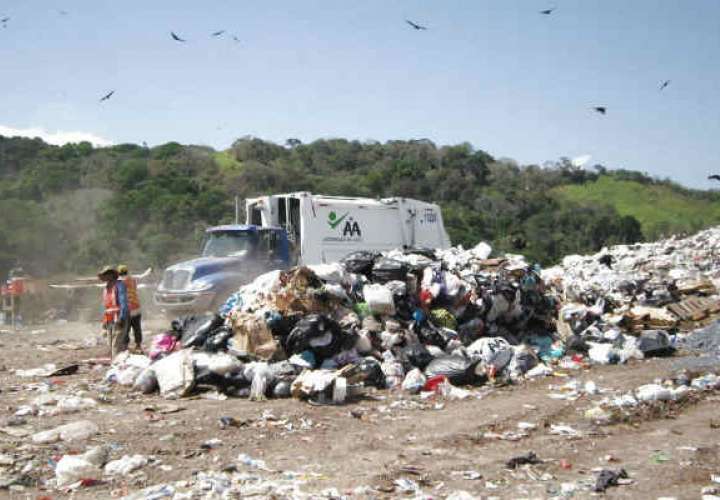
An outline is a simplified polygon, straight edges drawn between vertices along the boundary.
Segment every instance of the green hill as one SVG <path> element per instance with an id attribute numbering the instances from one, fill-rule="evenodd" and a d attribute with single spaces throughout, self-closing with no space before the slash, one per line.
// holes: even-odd
<path id="1" fill-rule="evenodd" d="M 248 136 L 237 140 L 226 150 L 172 142 L 151 148 L 128 144 L 97 148 L 87 143 L 52 146 L 38 139 L 0 137 L 0 277 L 17 264 L 38 277 L 62 273 L 89 273 L 106 263 L 125 262 L 137 269 L 152 265 L 158 268 L 197 252 L 206 226 L 233 222 L 233 197 L 247 198 L 270 193 L 309 191 L 321 194 L 376 197 L 406 197 L 435 202 L 442 207 L 445 225 L 453 243 L 469 246 L 487 240 L 497 253 L 521 253 L 546 266 L 567 254 L 593 252 L 605 245 L 634 242 L 671 232 L 687 232 L 720 222 L 720 194 L 713 192 L 689 190 L 669 182 L 656 180 L 637 172 L 577 169 L 564 160 L 546 168 L 496 159 L 469 144 L 437 145 L 426 139 L 384 142 L 325 139 L 306 144 L 294 138 L 281 145 Z"/>
<path id="2" fill-rule="evenodd" d="M 577 185 L 566 185 L 555 188 L 554 192 L 563 199 L 578 203 L 604 203 L 613 207 L 619 214 L 633 216 L 641 223 L 643 234 L 649 239 L 682 232 L 695 231 L 711 225 L 720 224 L 720 200 L 712 193 L 685 190 L 669 183 L 644 183 L 628 180 L 618 179 L 612 176 L 604 175 L 596 180 Z"/>

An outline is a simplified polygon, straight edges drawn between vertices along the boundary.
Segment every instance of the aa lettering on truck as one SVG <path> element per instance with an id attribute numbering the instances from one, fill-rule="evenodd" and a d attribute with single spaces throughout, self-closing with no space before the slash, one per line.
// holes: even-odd
<path id="1" fill-rule="evenodd" d="M 359 222 L 352 217 L 348 211 L 342 215 L 338 215 L 335 211 L 331 211 L 328 215 L 327 220 L 328 225 L 335 235 L 323 238 L 323 241 L 330 242 L 359 242 L 363 241 L 362 236 L 362 231 Z"/>

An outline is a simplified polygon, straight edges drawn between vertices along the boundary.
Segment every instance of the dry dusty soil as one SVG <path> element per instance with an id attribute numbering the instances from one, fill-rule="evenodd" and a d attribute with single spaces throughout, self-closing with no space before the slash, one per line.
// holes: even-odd
<path id="1" fill-rule="evenodd" d="M 83 361 L 108 355 L 103 346 L 76 348 L 97 329 L 85 324 L 33 326 L 20 333 L 0 333 L 0 420 L 4 429 L 17 407 L 33 400 L 48 383 L 57 392 L 74 393 L 81 391 L 102 402 L 97 408 L 79 414 L 26 417 L 27 424 L 16 428 L 36 432 L 81 419 L 94 421 L 101 433 L 85 442 L 36 445 L 29 438 L 0 433 L 0 455 L 13 457 L 17 464 L 0 463 L 0 478 L 6 478 L 26 467 L 21 483 L 0 490 L 0 498 L 114 498 L 160 483 L 192 479 L 199 471 L 221 470 L 243 453 L 265 461 L 274 474 L 294 470 L 309 478 L 302 491 L 318 492 L 332 487 L 345 494 L 360 486 L 371 486 L 377 498 L 400 498 L 409 495 L 393 485 L 397 479 L 411 479 L 428 495 L 440 499 L 459 489 L 480 497 L 530 498 L 607 496 L 613 498 L 701 498 L 702 487 L 712 486 L 711 475 L 720 474 L 720 393 L 706 392 L 681 404 L 663 403 L 641 409 L 611 425 L 598 426 L 584 419 L 584 411 L 603 395 L 583 396 L 574 401 L 551 399 L 551 385 L 562 385 L 574 377 L 583 382 L 592 380 L 599 388 L 625 392 L 660 377 L 671 377 L 680 367 L 698 365 L 698 358 L 680 356 L 632 362 L 624 366 L 593 367 L 512 386 L 476 389 L 472 398 L 460 401 L 428 400 L 382 391 L 373 392 L 368 398 L 341 406 L 314 406 L 295 400 L 248 401 L 243 399 L 209 400 L 200 398 L 166 401 L 156 395 L 142 396 L 119 387 L 103 392 L 98 388 L 107 367 L 89 365 Z M 125 454 L 152 455 L 157 460 L 134 474 L 70 492 L 53 489 L 44 483 L 54 476 L 53 463 L 65 454 L 83 452 L 87 445 L 113 444 L 113 459 Z M 58 364 L 81 363 L 79 373 L 47 380 L 16 377 L 15 369 L 37 367 L 50 362 Z M 599 468 L 624 468 L 632 481 L 597 495 L 582 485 L 592 484 Z M 518 422 L 532 422 L 538 426 L 516 442 L 486 436 L 488 432 L 518 431 Z M 543 463 L 510 471 L 504 465 L 509 458 L 534 451 Z M 563 423 L 579 431 L 579 436 L 551 435 L 549 425 Z M 219 418 L 233 416 L 240 426 L 220 429 Z M 215 449 L 202 449 L 202 442 L 218 437 L 223 443 Z M 149 325 L 157 332 L 163 323 L 159 320 Z M 720 367 L 712 358 L 707 364 L 713 370 Z"/>

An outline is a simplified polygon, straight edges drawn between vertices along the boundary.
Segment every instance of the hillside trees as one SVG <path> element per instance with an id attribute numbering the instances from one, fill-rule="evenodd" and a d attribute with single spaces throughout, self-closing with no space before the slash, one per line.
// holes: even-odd
<path id="1" fill-rule="evenodd" d="M 18 260 L 29 270 L 36 273 L 89 272 L 103 264 L 124 261 L 137 268 L 149 265 L 162 266 L 197 252 L 206 226 L 233 222 L 233 196 L 244 198 L 270 193 L 308 191 L 324 194 L 377 197 L 404 196 L 440 203 L 452 243 L 469 246 L 485 239 L 499 252 L 520 252 L 543 264 L 552 263 L 567 253 L 592 251 L 608 244 L 642 240 L 641 225 L 630 215 L 621 216 L 614 208 L 598 201 L 584 203 L 555 196 L 555 187 L 582 184 L 615 174 L 585 171 L 573 167 L 565 160 L 543 166 L 520 166 L 510 160 L 499 160 L 467 143 L 439 146 L 426 139 L 363 142 L 343 139 L 323 139 L 308 143 L 290 138 L 284 146 L 248 136 L 237 139 L 227 151 L 217 152 L 206 146 L 188 146 L 173 142 L 150 148 L 127 144 L 97 149 L 86 143 L 56 147 L 36 139 L 0 138 L 0 251 L 0 275 Z"/>

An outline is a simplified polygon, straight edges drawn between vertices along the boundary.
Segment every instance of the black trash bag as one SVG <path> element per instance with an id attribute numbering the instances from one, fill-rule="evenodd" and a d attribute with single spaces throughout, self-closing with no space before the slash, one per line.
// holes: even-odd
<path id="1" fill-rule="evenodd" d="M 581 336 L 577 335 L 572 335 L 567 338 L 565 343 L 566 353 L 570 355 L 575 354 L 579 354 L 588 355 L 589 347 L 585 340 Z"/>
<path id="2" fill-rule="evenodd" d="M 418 368 L 423 371 L 433 359 L 433 357 L 428 350 L 423 344 L 412 344 L 401 349 L 400 356 L 400 360 L 403 365 L 405 372 L 409 371 L 413 368 Z"/>
<path id="3" fill-rule="evenodd" d="M 200 385 L 205 386 L 213 386 L 219 391 L 229 396 L 236 397 L 239 390 L 249 388 L 251 382 L 245 378 L 242 372 L 234 373 L 230 373 L 223 375 L 212 374 L 206 370 L 202 370 L 201 377 L 201 381 Z"/>
<path id="4" fill-rule="evenodd" d="M 349 254 L 342 259 L 341 263 L 348 272 L 363 275 L 369 277 L 372 271 L 375 260 L 379 255 L 378 253 L 367 251 L 357 251 Z"/>
<path id="5" fill-rule="evenodd" d="M 228 340 L 234 335 L 233 331 L 229 327 L 223 326 L 211 332 L 211 335 L 207 337 L 203 345 L 203 350 L 209 352 L 213 352 L 223 351 L 227 349 Z"/>
<path id="6" fill-rule="evenodd" d="M 506 462 L 506 468 L 513 470 L 519 467 L 519 466 L 527 464 L 534 465 L 542 463 L 542 459 L 541 461 L 534 452 L 531 451 L 523 455 L 517 456 L 512 458 Z"/>
<path id="7" fill-rule="evenodd" d="M 353 332 L 344 332 L 336 321 L 323 315 L 313 314 L 300 319 L 286 338 L 284 344 L 285 352 L 290 355 L 300 353 L 306 350 L 311 350 L 315 355 L 319 364 L 323 360 L 334 356 L 344 349 L 350 348 L 355 344 L 356 336 Z"/>
<path id="8" fill-rule="evenodd" d="M 369 357 L 365 357 L 357 362 L 355 365 L 360 373 L 359 378 L 361 378 L 364 386 L 370 386 L 382 389 L 386 388 L 386 378 L 382 370 L 381 365 L 375 358 Z"/>
<path id="9" fill-rule="evenodd" d="M 351 349 L 356 345 L 358 337 L 356 333 L 351 331 L 344 331 L 338 328 L 337 330 L 333 330 L 332 340 L 329 344 L 321 346 L 313 346 L 313 341 L 312 340 L 310 348 L 313 352 L 320 364 L 326 359 L 331 358 L 343 351 Z"/>
<path id="10" fill-rule="evenodd" d="M 405 281 L 408 270 L 407 266 L 402 262 L 388 258 L 381 258 L 373 265 L 371 276 L 371 280 L 375 283 L 386 283 L 394 280 Z"/>
<path id="11" fill-rule="evenodd" d="M 291 398 L 291 390 L 292 380 L 288 379 L 282 379 L 277 381 L 272 390 L 272 394 L 274 398 Z"/>
<path id="12" fill-rule="evenodd" d="M 167 332 L 174 336 L 177 339 L 181 338 L 183 334 L 184 323 L 187 318 L 177 318 L 171 321 L 171 329 Z"/>
<path id="13" fill-rule="evenodd" d="M 642 351 L 645 357 L 652 357 L 669 356 L 673 354 L 675 349 L 671 344 L 671 342 L 667 332 L 660 330 L 648 330 L 642 332 L 639 338 L 638 349 Z"/>
<path id="14" fill-rule="evenodd" d="M 456 385 L 477 384 L 485 382 L 487 378 L 484 372 L 477 373 L 475 368 L 478 368 L 479 361 L 473 361 L 464 357 L 456 355 L 445 355 L 433 359 L 426 367 L 424 373 L 428 379 L 437 376 L 445 376 L 452 384 Z"/>
<path id="15" fill-rule="evenodd" d="M 224 319 L 218 315 L 203 315 L 205 316 L 190 317 L 184 320 L 181 343 L 184 348 L 203 345 L 209 333 L 223 325 Z"/>
<path id="16" fill-rule="evenodd" d="M 302 318 L 304 313 L 291 313 L 282 316 L 280 320 L 268 323 L 268 325 L 273 336 L 283 339 L 288 336 L 293 329 Z"/>
<path id="17" fill-rule="evenodd" d="M 476 317 L 459 325 L 457 329 L 458 336 L 463 345 L 468 346 L 480 337 L 484 329 L 484 322 L 478 317 Z"/>
<path id="18" fill-rule="evenodd" d="M 413 327 L 416 334 L 417 334 L 418 338 L 423 344 L 436 346 L 444 350 L 448 341 L 448 337 L 444 336 L 441 330 L 434 326 L 429 322 L 424 322 L 421 327 L 415 323 Z"/>
<path id="19" fill-rule="evenodd" d="M 310 345 L 310 340 L 325 335 L 328 325 L 325 317 L 317 314 L 311 314 L 298 321 L 287 337 L 285 338 L 284 347 L 287 354 L 294 354 L 302 352 L 308 349 Z"/>
<path id="20" fill-rule="evenodd" d="M 515 351 L 508 349 L 504 349 L 495 352 L 489 360 L 488 365 L 494 367 L 496 373 L 500 373 L 509 364 L 513 357 Z"/>
<path id="21" fill-rule="evenodd" d="M 614 262 L 614 259 L 612 255 L 608 254 L 605 254 L 598 258 L 599 263 L 604 265 L 610 269 L 612 269 L 612 266 Z"/>
<path id="22" fill-rule="evenodd" d="M 195 369 L 195 386 L 214 386 L 219 388 L 224 386 L 225 381 L 225 377 L 221 375 L 215 373 L 206 368 Z"/>
<path id="23" fill-rule="evenodd" d="M 533 351 L 527 350 L 519 350 L 514 353 L 515 368 L 520 374 L 524 374 L 533 368 L 538 365 L 538 360 L 536 356 Z"/>
<path id="24" fill-rule="evenodd" d="M 628 478 L 627 472 L 623 469 L 619 469 L 615 471 L 607 469 L 602 469 L 596 478 L 596 483 L 593 488 L 593 492 L 604 492 L 611 486 L 618 486 L 618 479 L 624 479 Z"/>
<path id="25" fill-rule="evenodd" d="M 269 392 L 273 397 L 280 398 L 286 398 L 290 397 L 290 392 L 291 384 L 300 372 L 298 368 L 287 361 L 282 361 L 278 362 L 272 363 L 269 366 L 270 375 Z"/>
<path id="26" fill-rule="evenodd" d="M 406 297 L 394 297 L 394 303 L 396 312 L 395 317 L 401 320 L 406 321 L 410 321 L 413 317 L 413 313 L 416 308 L 414 304 Z"/>

